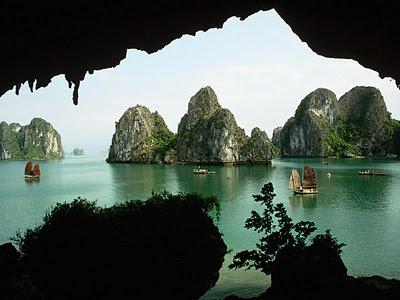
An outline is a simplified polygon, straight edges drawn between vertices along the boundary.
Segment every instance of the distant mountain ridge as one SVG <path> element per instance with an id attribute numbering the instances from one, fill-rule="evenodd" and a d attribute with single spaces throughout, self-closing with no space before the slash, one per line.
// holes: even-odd
<path id="1" fill-rule="evenodd" d="M 272 144 L 266 133 L 258 128 L 253 129 L 251 137 L 246 136 L 245 131 L 238 126 L 232 113 L 227 109 L 220 106 L 217 96 L 212 88 L 208 86 L 201 89 L 190 99 L 187 112 L 180 121 L 177 134 L 173 134 L 166 125 L 162 117 L 157 113 L 151 113 L 146 107 L 138 105 L 127 110 L 116 124 L 116 131 L 113 137 L 107 162 L 133 162 L 156 163 L 182 163 L 205 164 L 244 164 L 248 163 L 259 164 L 268 164 L 276 154 L 276 149 Z"/>
<path id="2" fill-rule="evenodd" d="M 25 159 L 60 159 L 65 157 L 60 135 L 50 123 L 40 118 L 35 118 L 27 125 L 23 126 L 17 123 L 8 124 L 4 121 L 0 123 L 0 160 Z"/>
<path id="3" fill-rule="evenodd" d="M 274 130 L 272 141 L 280 150 L 280 156 L 317 157 L 333 156 L 342 157 L 373 156 L 391 156 L 400 154 L 400 125 L 399 121 L 392 119 L 390 114 L 387 110 L 383 97 L 378 89 L 374 87 L 357 86 L 353 88 L 337 100 L 335 94 L 330 90 L 320 88 L 307 95 L 301 102 L 296 110 L 294 117 L 289 118 L 283 127 L 279 127 Z"/>

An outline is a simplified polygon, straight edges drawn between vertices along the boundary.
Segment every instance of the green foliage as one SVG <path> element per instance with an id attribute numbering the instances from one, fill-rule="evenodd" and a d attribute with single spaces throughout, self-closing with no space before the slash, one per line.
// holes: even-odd
<path id="1" fill-rule="evenodd" d="M 47 156 L 44 149 L 46 143 L 47 133 L 52 130 L 52 126 L 41 118 L 34 118 L 28 126 L 22 126 L 16 123 L 13 123 L 2 128 L 3 133 L 0 139 L 1 147 L 10 153 L 12 159 L 34 159 L 59 158 L 59 153 L 48 153 Z M 39 133 L 43 133 L 43 135 L 39 137 Z M 18 132 L 15 128 L 20 127 Z M 37 142 L 34 145 L 33 141 Z"/>
<path id="2" fill-rule="evenodd" d="M 337 131 L 333 129 L 331 129 L 327 137 L 326 143 L 327 145 L 327 155 L 336 156 L 342 156 L 346 154 L 361 155 L 361 151 L 357 146 L 352 144 L 348 142 L 340 135 L 339 131 Z"/>
<path id="3" fill-rule="evenodd" d="M 386 124 L 387 131 L 387 135 L 392 138 L 393 138 L 397 135 L 399 135 L 400 131 L 400 121 L 390 118 L 389 118 Z"/>
<path id="4" fill-rule="evenodd" d="M 30 145 L 24 149 L 23 150 L 23 154 L 22 158 L 25 159 L 42 159 L 46 157 L 46 155 L 42 148 L 36 147 L 32 145 Z"/>
<path id="5" fill-rule="evenodd" d="M 154 146 L 154 151 L 156 155 L 160 156 L 161 160 L 164 158 L 167 151 L 174 148 L 176 143 L 176 138 L 175 134 L 170 131 L 167 127 L 164 121 L 157 113 L 153 113 L 154 128 L 152 134 L 152 143 Z"/>
<path id="6" fill-rule="evenodd" d="M 387 127 L 389 129 L 387 130 L 392 142 L 393 152 L 398 155 L 400 155 L 400 121 L 394 119 L 390 119 L 390 120 Z"/>
<path id="7" fill-rule="evenodd" d="M 40 132 L 45 132 L 50 131 L 52 127 L 51 124 L 44 120 L 40 118 L 34 118 L 31 122 L 29 126 L 32 131 L 36 130 Z"/>
<path id="8" fill-rule="evenodd" d="M 19 231 L 12 239 L 17 243 L 22 254 L 22 261 L 30 277 L 48 299 L 197 299 L 216 282 L 218 270 L 222 265 L 226 247 L 217 228 L 209 215 L 213 210 L 220 211 L 216 197 L 204 197 L 198 194 L 172 194 L 164 192 L 159 194 L 154 194 L 146 201 L 130 201 L 104 208 L 84 198 L 78 198 L 70 203 L 59 203 L 44 216 L 42 224 L 26 231 L 22 235 Z"/>
<path id="9" fill-rule="evenodd" d="M 342 120 L 340 120 L 339 125 L 337 130 L 340 137 L 347 142 L 352 142 L 369 139 L 371 138 L 373 129 L 371 127 L 368 123 L 364 122 L 360 123 L 354 123 L 346 122 Z"/>
<path id="10" fill-rule="evenodd" d="M 264 212 L 261 214 L 255 211 L 251 211 L 251 216 L 245 221 L 245 228 L 254 230 L 264 234 L 256 245 L 256 249 L 252 250 L 247 250 L 237 253 L 229 267 L 235 269 L 244 267 L 248 269 L 253 268 L 258 269 L 266 274 L 270 274 L 276 258 L 280 253 L 293 251 L 296 253 L 304 253 L 306 252 L 319 253 L 340 254 L 344 244 L 339 244 L 336 239 L 332 237 L 329 231 L 324 234 L 315 235 L 310 245 L 306 242 L 310 236 L 316 229 L 315 223 L 307 221 L 301 221 L 297 223 L 293 223 L 282 203 L 274 204 L 273 199 L 276 195 L 272 183 L 268 183 L 263 186 L 259 195 L 253 195 L 255 201 L 264 206 Z"/>
<path id="11" fill-rule="evenodd" d="M 13 159 L 22 157 L 24 155 L 23 154 L 20 147 L 19 140 L 19 136 L 16 132 L 11 130 L 8 128 L 5 133 L 3 143 L 3 148 L 8 150 L 12 156 Z"/>

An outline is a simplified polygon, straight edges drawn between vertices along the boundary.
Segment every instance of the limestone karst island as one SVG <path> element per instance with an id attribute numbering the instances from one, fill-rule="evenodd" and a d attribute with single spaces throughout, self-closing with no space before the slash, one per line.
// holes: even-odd
<path id="1" fill-rule="evenodd" d="M 126 110 L 115 125 L 106 163 L 103 155 L 84 155 L 84 148 L 76 147 L 64 160 L 64 153 L 60 135 L 52 125 L 43 119 L 35 118 L 27 125 L 0 123 L 1 174 L 6 174 L 1 181 L 0 208 L 5 210 L 0 236 L 5 244 L 0 245 L 0 278 L 6 278 L 6 293 L 0 279 L 0 299 L 5 293 L 29 295 L 28 299 L 69 299 L 126 299 L 126 294 L 136 299 L 224 299 L 231 294 L 231 286 L 224 283 L 233 274 L 243 281 L 233 292 L 244 297 L 241 287 L 245 285 L 258 300 L 284 299 L 289 286 L 296 295 L 308 295 L 312 286 L 312 295 L 322 299 L 327 292 L 341 299 L 350 294 L 366 298 L 371 292 L 378 300 L 390 290 L 400 287 L 400 281 L 377 277 L 353 277 L 353 273 L 379 274 L 386 277 L 394 276 L 392 264 L 397 259 L 397 252 L 386 250 L 400 247 L 395 232 L 387 238 L 382 233 L 382 225 L 398 230 L 397 195 L 400 191 L 397 183 L 400 148 L 400 123 L 392 117 L 379 90 L 375 87 L 357 86 L 338 98 L 327 88 L 318 88 L 299 101 L 293 116 L 273 131 L 272 142 L 262 129 L 255 127 L 246 134 L 229 109 L 220 106 L 216 92 L 209 86 L 205 86 L 189 99 L 186 113 L 181 117 L 176 133 L 172 132 L 159 111 L 151 112 L 145 105 L 136 105 Z M 359 246 L 368 242 L 366 236 L 381 243 L 387 254 L 381 257 L 379 248 Z M 32 215 L 23 234 L 17 226 L 32 209 Z M 253 267 L 237 276 L 235 269 Z M 26 205 L 29 209 L 16 211 L 15 205 Z M 17 249 L 6 240 L 10 235 Z M 380 257 L 379 265 L 369 256 Z M 44 216 L 42 224 L 37 218 L 42 212 Z M 248 234 L 248 228 L 259 234 Z M 13 218 L 20 220 L 14 226 Z"/>
<path id="2" fill-rule="evenodd" d="M 23 126 L 17 123 L 8 124 L 4 121 L 0 123 L 0 160 L 24 160 L 37 159 L 41 160 L 46 159 L 60 159 L 65 157 L 60 135 L 53 127 L 50 123 L 40 118 L 35 118 L 27 125 Z"/>
<path id="3" fill-rule="evenodd" d="M 271 160 L 278 153 L 265 132 L 256 127 L 252 131 L 250 137 L 246 136 L 245 131 L 237 124 L 233 115 L 229 110 L 220 106 L 217 95 L 211 87 L 207 86 L 199 90 L 189 101 L 187 113 L 182 117 L 176 134 L 171 132 L 158 112 L 151 113 L 148 108 L 138 105 L 127 110 L 116 124 L 116 129 L 112 141 L 107 161 L 111 163 L 118 162 L 152 163 L 228 164 L 269 164 Z"/>
<path id="4" fill-rule="evenodd" d="M 297 108 L 294 115 L 281 127 L 274 129 L 272 141 L 280 150 L 280 156 L 305 157 L 324 157 L 328 156 L 343 157 L 377 157 L 398 156 L 400 152 L 400 122 L 392 118 L 386 107 L 383 97 L 377 88 L 358 86 L 347 92 L 337 100 L 336 96 L 332 91 L 322 88 L 315 90 L 304 98 Z"/>

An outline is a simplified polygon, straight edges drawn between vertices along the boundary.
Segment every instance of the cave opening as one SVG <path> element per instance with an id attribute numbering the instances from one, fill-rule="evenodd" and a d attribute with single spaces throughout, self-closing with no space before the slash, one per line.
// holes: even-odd
<path id="1" fill-rule="evenodd" d="M 270 139 L 274 128 L 281 126 L 292 116 L 301 100 L 317 88 L 323 87 L 332 90 L 338 98 L 356 86 L 376 86 L 381 92 L 394 119 L 399 118 L 399 91 L 394 80 L 380 78 L 378 73 L 363 67 L 354 60 L 325 58 L 314 53 L 291 29 L 274 10 L 254 14 L 243 21 L 232 17 L 225 23 L 223 29 L 210 29 L 204 32 L 197 32 L 194 37 L 185 35 L 152 55 L 138 50 L 130 50 L 122 64 L 116 68 L 94 72 L 81 82 L 82 72 L 67 79 L 69 85 L 80 86 L 80 104 L 76 107 L 71 104 L 71 91 L 65 88 L 65 80 L 61 74 L 45 89 L 40 89 L 30 94 L 27 88 L 33 84 L 18 86 L 19 95 L 15 96 L 11 90 L 0 98 L 1 121 L 27 123 L 34 117 L 41 117 L 49 121 L 62 135 L 64 148 L 70 153 L 74 147 L 83 147 L 91 156 L 81 163 L 89 170 L 81 176 L 80 185 L 72 180 L 72 175 L 66 171 L 63 176 L 53 176 L 57 186 L 70 185 L 66 193 L 57 198 L 57 193 L 46 190 L 37 192 L 39 185 L 27 184 L 24 188 L 24 193 L 40 197 L 48 193 L 44 202 L 32 204 L 39 212 L 58 201 L 71 201 L 75 192 L 84 193 L 89 198 L 97 198 L 100 204 L 106 205 L 113 200 L 123 201 L 135 197 L 146 197 L 157 186 L 158 192 L 165 188 L 173 192 L 189 189 L 216 193 L 222 200 L 222 210 L 241 197 L 242 210 L 236 215 L 223 215 L 218 224 L 229 247 L 236 251 L 241 247 L 250 247 L 256 238 L 250 234 L 242 228 L 249 211 L 254 206 L 246 201 L 252 193 L 256 192 L 265 180 L 279 180 L 277 187 L 292 217 L 296 219 L 306 218 L 319 221 L 322 227 L 328 226 L 352 247 L 344 252 L 345 262 L 350 262 L 351 274 L 380 274 L 399 277 L 399 272 L 388 267 L 392 258 L 394 245 L 388 236 L 378 237 L 379 232 L 393 232 L 394 215 L 390 211 L 395 183 L 390 181 L 378 182 L 376 188 L 382 191 L 382 195 L 374 193 L 369 204 L 358 199 L 351 201 L 353 195 L 361 196 L 352 186 L 357 184 L 356 180 L 338 192 L 340 196 L 331 196 L 336 193 L 334 185 L 329 186 L 330 196 L 301 200 L 288 197 L 286 189 L 286 177 L 274 175 L 272 171 L 258 168 L 243 167 L 218 171 L 224 175 L 222 179 L 233 178 L 232 183 L 213 182 L 196 178 L 192 183 L 180 181 L 186 175 L 173 167 L 166 175 L 156 177 L 167 166 L 158 166 L 151 173 L 142 166 L 140 172 L 148 179 L 145 183 L 138 177 L 132 178 L 129 169 L 133 166 L 108 166 L 100 181 L 92 187 L 87 178 L 99 171 L 98 166 L 108 152 L 115 124 L 127 109 L 138 104 L 147 106 L 162 115 L 171 130 L 177 132 L 180 119 L 186 112 L 189 99 L 202 87 L 211 86 L 218 96 L 220 105 L 229 109 L 248 136 L 255 126 L 266 130 Z M 269 279 L 259 272 L 232 271 L 223 266 L 218 284 L 203 299 L 217 299 L 235 292 L 238 296 L 256 296 L 269 285 Z M 380 266 L 370 258 L 382 250 L 377 249 L 372 255 L 369 251 L 372 241 L 366 237 L 370 232 L 368 225 L 363 221 L 373 211 L 387 219 L 385 224 L 375 218 L 376 236 L 388 256 Z M 360 221 L 362 238 L 356 239 L 348 229 L 352 224 L 352 217 Z M 349 218 L 337 227 L 335 220 L 344 218 L 336 211 L 337 207 L 350 208 Z M 26 227 L 38 218 L 37 212 L 33 215 L 19 214 Z M 283 172 L 293 165 L 291 159 L 287 162 L 277 161 Z M 58 162 L 53 164 L 67 170 L 68 165 L 81 162 L 72 159 L 64 165 Z M 9 217 L 3 216 L 10 232 L 16 231 Z M 15 190 L 9 191 L 9 196 L 20 199 L 24 197 Z M 137 179 L 141 185 L 133 187 L 128 186 Z M 361 209 L 365 209 L 365 215 L 356 214 Z M 352 249 L 356 249 L 356 255 L 350 255 Z M 238 190 L 235 185 L 247 187 Z M 359 263 L 366 259 L 372 263 Z M 247 182 L 240 181 L 248 175 Z M 36 86 L 46 85 L 37 81 Z M 319 220 L 318 214 L 326 217 Z M 8 237 L 8 232 L 1 237 Z M 236 232 L 242 235 L 239 239 Z"/>

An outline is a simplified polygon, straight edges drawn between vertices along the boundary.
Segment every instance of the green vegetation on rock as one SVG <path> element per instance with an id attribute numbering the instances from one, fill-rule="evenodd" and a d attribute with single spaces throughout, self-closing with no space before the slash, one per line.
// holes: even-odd
<path id="1" fill-rule="evenodd" d="M 238 126 L 232 113 L 227 109 L 220 106 L 217 96 L 211 87 L 207 87 L 201 89 L 190 99 L 187 112 L 182 118 L 178 126 L 178 131 L 176 135 L 169 130 L 163 119 L 157 112 L 151 113 L 148 108 L 138 105 L 127 110 L 116 124 L 116 129 L 112 142 L 107 160 L 109 162 L 167 163 L 175 163 L 179 162 L 201 164 L 248 163 L 268 163 L 277 153 L 265 132 L 261 132 L 251 137 L 247 137 L 244 130 Z"/>
<path id="2" fill-rule="evenodd" d="M 247 163 L 268 163 L 275 155 L 272 144 L 269 140 L 266 134 L 257 134 L 251 137 L 246 136 L 245 131 L 239 127 L 232 113 L 227 109 L 220 106 L 218 102 L 218 98 L 214 91 L 211 87 L 207 86 L 199 90 L 190 100 L 187 113 L 182 118 L 178 128 L 176 150 L 179 161 L 194 163 L 232 163 L 236 164 Z"/>
<path id="3" fill-rule="evenodd" d="M 348 156 L 359 156 L 362 154 L 360 149 L 355 145 L 353 145 L 342 138 L 342 137 L 339 132 L 339 131 L 332 129 L 329 133 L 329 134 L 326 141 L 326 154 L 329 156 L 335 156 L 339 157 Z"/>
<path id="4" fill-rule="evenodd" d="M 282 129 L 275 129 L 273 140 L 280 150 L 282 156 L 335 156 L 344 157 L 367 156 L 383 156 L 400 154 L 400 127 L 399 122 L 393 119 L 387 109 L 383 98 L 379 90 L 373 87 L 355 87 L 337 100 L 333 93 L 325 89 L 319 89 L 313 92 L 303 99 L 296 111 L 295 117 L 290 118 Z"/>
<path id="5" fill-rule="evenodd" d="M 273 142 L 280 148 L 280 152 L 282 156 L 317 157 L 326 155 L 326 151 L 325 147 L 328 136 L 332 128 L 335 128 L 337 121 L 336 104 L 337 100 L 335 95 L 331 90 L 320 88 L 307 95 L 301 102 L 295 112 L 295 116 L 288 119 L 283 128 L 274 130 Z"/>
<path id="6" fill-rule="evenodd" d="M 29 125 L 23 126 L 17 123 L 12 123 L 9 125 L 5 122 L 0 122 L 0 159 L 59 159 L 64 157 L 64 152 L 62 147 L 61 138 L 58 132 L 54 129 L 52 125 L 44 120 L 39 118 L 34 118 Z"/>
<path id="7" fill-rule="evenodd" d="M 147 107 L 139 105 L 128 109 L 116 124 L 116 130 L 112 142 L 107 160 L 109 162 L 125 162 L 148 163 L 160 163 L 164 162 L 165 157 L 168 151 L 174 146 L 175 136 L 168 128 L 163 119 L 157 112 L 151 113 Z"/>
<path id="8" fill-rule="evenodd" d="M 152 114 L 153 116 L 153 121 L 154 127 L 152 131 L 152 141 L 154 149 L 155 155 L 163 160 L 164 160 L 167 151 L 174 148 L 176 143 L 176 137 L 174 133 L 170 131 L 165 123 L 164 119 L 156 112 Z"/>

